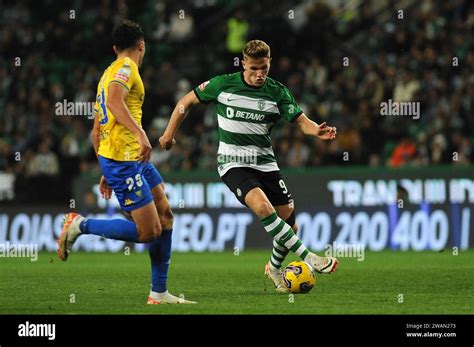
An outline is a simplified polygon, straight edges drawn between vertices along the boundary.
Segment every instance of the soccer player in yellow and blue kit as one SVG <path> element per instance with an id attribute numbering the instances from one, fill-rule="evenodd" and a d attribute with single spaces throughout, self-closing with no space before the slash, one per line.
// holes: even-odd
<path id="1" fill-rule="evenodd" d="M 123 210 L 129 214 L 134 221 L 119 219 L 109 220 L 86 218 L 76 213 L 65 214 L 62 230 L 58 243 L 58 255 L 63 261 L 67 259 L 74 243 L 81 234 L 94 234 L 107 238 L 139 243 L 149 243 L 149 252 L 151 263 L 151 279 L 152 285 L 147 304 L 195 303 L 175 296 L 169 293 L 166 286 L 171 250 L 173 215 L 164 191 L 163 179 L 155 167 L 149 162 L 151 146 L 146 134 L 141 125 L 142 108 L 145 92 L 139 71 L 145 52 L 145 44 L 143 31 L 139 25 L 129 20 L 124 20 L 113 32 L 113 48 L 118 58 L 105 70 L 98 85 L 92 138 L 102 172 L 99 189 L 104 198 L 109 199 L 113 190 Z"/>

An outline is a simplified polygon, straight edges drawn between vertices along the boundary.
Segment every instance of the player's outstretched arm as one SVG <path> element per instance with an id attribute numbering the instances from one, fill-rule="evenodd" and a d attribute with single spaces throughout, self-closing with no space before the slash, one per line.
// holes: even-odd
<path id="1" fill-rule="evenodd" d="M 159 139 L 160 145 L 163 149 L 169 150 L 175 142 L 174 138 L 181 124 L 184 120 L 187 115 L 188 111 L 195 105 L 199 103 L 199 99 L 195 95 L 194 91 L 191 91 L 187 94 L 179 101 L 174 109 L 168 124 L 163 134 Z"/>
<path id="2" fill-rule="evenodd" d="M 329 126 L 324 122 L 318 125 L 317 123 L 311 120 L 303 113 L 297 118 L 295 122 L 303 133 L 306 135 L 317 137 L 324 140 L 331 140 L 335 138 L 338 130 L 334 127 Z"/>

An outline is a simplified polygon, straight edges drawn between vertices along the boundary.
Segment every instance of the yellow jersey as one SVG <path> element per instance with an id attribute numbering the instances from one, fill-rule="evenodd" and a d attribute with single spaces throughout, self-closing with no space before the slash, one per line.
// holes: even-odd
<path id="1" fill-rule="evenodd" d="M 112 83 L 118 83 L 128 90 L 125 102 L 133 118 L 141 128 L 142 110 L 142 106 L 145 92 L 143 83 L 139 73 L 138 67 L 134 61 L 128 57 L 123 57 L 113 62 L 104 72 L 98 85 L 95 111 L 97 112 L 100 125 L 100 138 L 98 154 L 106 158 L 118 161 L 138 161 L 140 152 L 140 146 L 134 134 L 129 131 L 126 127 L 118 123 L 111 111 L 106 107 L 109 85 Z"/>

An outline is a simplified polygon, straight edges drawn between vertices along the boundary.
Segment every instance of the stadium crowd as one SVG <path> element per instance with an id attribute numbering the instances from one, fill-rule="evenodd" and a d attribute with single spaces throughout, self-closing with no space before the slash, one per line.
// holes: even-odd
<path id="1" fill-rule="evenodd" d="M 474 160 L 472 144 L 474 140 L 474 52 L 473 48 L 474 4 L 468 0 L 431 0 L 415 1 L 401 12 L 396 2 L 356 1 L 350 9 L 341 2 L 292 1 L 291 5 L 267 0 L 258 2 L 203 0 L 184 5 L 169 1 L 78 1 L 70 3 L 46 0 L 20 2 L 0 1 L 0 6 L 10 5 L 0 13 L 0 172 L 14 172 L 20 185 L 39 178 L 46 193 L 51 184 L 62 181 L 66 186 L 76 175 L 97 172 L 98 166 L 89 136 L 92 125 L 91 114 L 60 116 L 56 111 L 58 102 L 94 102 L 98 78 L 113 58 L 110 34 L 114 25 L 122 18 L 129 18 L 141 23 L 146 35 L 147 51 L 141 73 L 145 85 L 144 126 L 154 148 L 152 160 L 161 171 L 198 169 L 216 170 L 217 124 L 208 108 L 201 106 L 192 111 L 177 138 L 177 145 L 169 152 L 159 149 L 158 140 L 177 101 L 185 93 L 214 75 L 239 71 L 240 49 L 247 39 L 260 38 L 271 44 L 273 57 L 270 76 L 287 85 L 306 114 L 317 122 L 325 121 L 338 128 L 337 140 L 326 142 L 307 138 L 292 125 L 279 122 L 273 131 L 273 145 L 281 168 L 319 167 L 323 165 L 422 166 L 437 164 L 469 164 Z M 421 116 L 381 116 L 380 103 L 389 101 L 419 102 Z"/>

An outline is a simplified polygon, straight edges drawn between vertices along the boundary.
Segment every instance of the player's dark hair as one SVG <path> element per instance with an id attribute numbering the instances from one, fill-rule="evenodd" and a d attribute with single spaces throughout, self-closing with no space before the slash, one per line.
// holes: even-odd
<path id="1" fill-rule="evenodd" d="M 114 28 L 112 35 L 113 44 L 121 51 L 129 48 L 133 48 L 139 41 L 144 39 L 144 34 L 142 29 L 140 25 L 130 20 L 126 19 L 121 22 L 118 26 Z"/>

